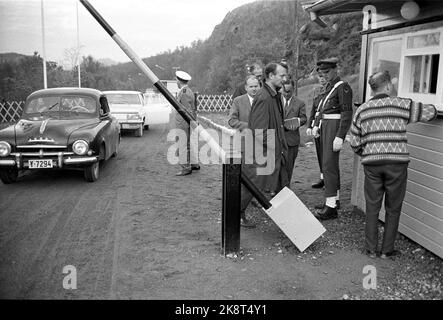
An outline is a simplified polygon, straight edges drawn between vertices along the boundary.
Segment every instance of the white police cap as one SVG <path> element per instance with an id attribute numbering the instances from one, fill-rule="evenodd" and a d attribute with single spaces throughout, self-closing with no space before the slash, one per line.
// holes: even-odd
<path id="1" fill-rule="evenodd" d="M 190 81 L 192 78 L 189 74 L 183 71 L 179 70 L 175 72 L 176 77 L 180 80 L 185 81 Z"/>

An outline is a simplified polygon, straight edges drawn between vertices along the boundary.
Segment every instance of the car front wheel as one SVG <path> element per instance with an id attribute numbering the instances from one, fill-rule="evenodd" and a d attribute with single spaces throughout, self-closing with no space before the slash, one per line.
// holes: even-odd
<path id="1" fill-rule="evenodd" d="M 16 168 L 10 168 L 6 169 L 1 169 L 0 172 L 0 180 L 5 184 L 10 184 L 16 182 L 18 178 L 18 169 Z"/>
<path id="2" fill-rule="evenodd" d="M 94 182 L 98 180 L 99 176 L 99 160 L 91 165 L 85 168 L 84 171 L 85 180 L 88 182 Z"/>

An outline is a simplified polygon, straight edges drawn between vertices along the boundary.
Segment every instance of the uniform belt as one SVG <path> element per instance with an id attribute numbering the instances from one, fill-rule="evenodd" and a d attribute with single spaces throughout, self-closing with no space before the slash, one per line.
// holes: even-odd
<path id="1" fill-rule="evenodd" d="M 341 114 L 323 114 L 322 117 L 322 119 L 329 120 L 337 120 L 341 119 Z"/>

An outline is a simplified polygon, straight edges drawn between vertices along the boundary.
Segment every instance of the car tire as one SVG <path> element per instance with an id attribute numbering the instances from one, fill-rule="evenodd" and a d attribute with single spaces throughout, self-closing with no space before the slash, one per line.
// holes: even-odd
<path id="1" fill-rule="evenodd" d="M 134 135 L 137 137 L 142 137 L 143 135 L 143 125 L 139 125 L 141 126 L 136 130 L 135 129 Z"/>
<path id="2" fill-rule="evenodd" d="M 99 170 L 100 164 L 99 166 L 99 161 L 96 162 L 89 166 L 84 169 L 84 176 L 86 181 L 89 182 L 94 182 L 98 180 L 99 176 Z"/>
<path id="3" fill-rule="evenodd" d="M 149 130 L 149 125 L 144 125 L 144 129 L 147 130 Z"/>
<path id="4" fill-rule="evenodd" d="M 0 180 L 5 184 L 9 184 L 14 183 L 17 181 L 18 177 L 18 169 L 16 168 L 11 168 L 9 169 L 4 169 L 0 170 Z"/>

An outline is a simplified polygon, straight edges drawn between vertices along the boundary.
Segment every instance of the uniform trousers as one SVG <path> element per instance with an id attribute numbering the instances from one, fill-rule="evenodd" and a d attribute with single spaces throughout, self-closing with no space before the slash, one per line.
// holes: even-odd
<path id="1" fill-rule="evenodd" d="M 315 145 L 317 157 L 318 163 L 319 163 L 320 173 L 323 173 L 322 166 L 322 148 L 321 139 L 320 137 L 318 138 L 314 138 Z"/>
<path id="2" fill-rule="evenodd" d="M 322 122 L 320 135 L 322 151 L 321 153 L 323 174 L 324 178 L 325 190 L 325 198 L 337 196 L 337 190 L 340 190 L 340 178 L 339 159 L 340 151 L 336 152 L 333 151 L 333 142 L 336 136 L 340 123 L 340 119 L 323 119 Z"/>
<path id="3" fill-rule="evenodd" d="M 406 192 L 408 163 L 400 164 L 364 165 L 365 180 L 364 181 L 364 192 L 366 204 L 366 212 L 365 243 L 366 249 L 374 252 L 377 251 L 378 241 L 378 219 L 384 195 L 385 201 L 385 220 L 383 240 L 381 252 L 388 253 L 394 251 L 394 244 L 397 233 L 403 200 Z"/>

